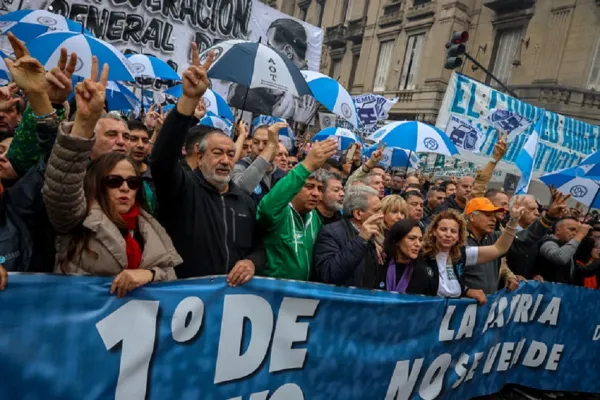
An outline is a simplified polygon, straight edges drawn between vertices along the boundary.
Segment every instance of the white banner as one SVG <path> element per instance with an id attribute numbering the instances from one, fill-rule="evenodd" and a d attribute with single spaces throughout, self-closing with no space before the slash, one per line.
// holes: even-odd
<path id="1" fill-rule="evenodd" d="M 256 0 L 222 0 L 215 2 L 200 0 L 40 0 L 13 1 L 0 0 L 0 14 L 17 10 L 21 3 L 23 9 L 45 9 L 81 22 L 97 37 L 114 45 L 124 53 L 142 53 L 154 55 L 168 63 L 180 74 L 188 67 L 192 41 L 196 41 L 200 52 L 224 39 L 244 39 L 268 44 L 287 55 L 299 66 L 315 70 L 319 69 L 323 36 L 323 30 L 275 10 Z M 226 98 L 230 84 L 213 81 L 213 89 Z M 282 100 L 280 96 L 270 93 L 262 100 L 273 109 Z M 289 109 L 301 113 L 303 105 L 293 99 L 291 105 L 279 104 L 282 113 Z M 156 81 L 153 85 L 154 90 L 165 90 L 164 82 Z M 5 39 L 1 47 L 11 53 L 10 47 Z"/>

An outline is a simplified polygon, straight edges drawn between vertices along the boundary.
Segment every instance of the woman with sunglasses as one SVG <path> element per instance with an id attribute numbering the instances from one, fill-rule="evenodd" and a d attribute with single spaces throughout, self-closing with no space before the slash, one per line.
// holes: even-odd
<path id="1" fill-rule="evenodd" d="M 114 152 L 105 154 L 89 162 L 90 153 L 95 141 L 93 134 L 96 123 L 103 112 L 108 68 L 105 64 L 99 83 L 94 79 L 98 74 L 97 60 L 93 61 L 92 78 L 77 84 L 75 91 L 77 111 L 74 123 L 61 123 L 57 140 L 48 163 L 43 194 L 49 218 L 57 232 L 57 257 L 55 269 L 56 273 L 104 276 L 115 276 L 110 291 L 121 297 L 138 287 L 153 281 L 162 281 L 175 279 L 174 267 L 182 262 L 165 230 L 143 207 L 142 179 L 133 162 L 123 154 Z"/>

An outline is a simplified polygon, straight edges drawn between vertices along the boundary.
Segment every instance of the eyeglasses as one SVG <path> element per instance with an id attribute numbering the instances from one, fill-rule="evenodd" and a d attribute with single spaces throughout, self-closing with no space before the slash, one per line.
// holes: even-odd
<path id="1" fill-rule="evenodd" d="M 122 186 L 123 182 L 127 182 L 129 189 L 134 190 L 138 190 L 141 186 L 143 181 L 141 177 L 136 176 L 132 176 L 127 178 L 123 178 L 122 176 L 118 175 L 107 175 L 103 180 L 104 185 L 109 188 L 116 189 Z"/>

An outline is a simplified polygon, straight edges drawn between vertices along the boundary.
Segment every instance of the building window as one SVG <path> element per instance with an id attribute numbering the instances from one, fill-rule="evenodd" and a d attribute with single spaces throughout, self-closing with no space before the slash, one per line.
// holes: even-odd
<path id="1" fill-rule="evenodd" d="M 425 35 L 421 34 L 419 35 L 409 36 L 405 54 L 403 67 L 400 81 L 399 90 L 415 90 L 417 77 Z"/>
<path id="2" fill-rule="evenodd" d="M 341 73 L 341 59 L 332 59 L 332 61 L 330 75 L 332 78 L 339 81 Z"/>
<path id="3" fill-rule="evenodd" d="M 350 16 L 352 4 L 351 5 L 352 0 L 344 0 L 344 5 L 342 17 L 343 17 L 342 23 L 346 23 L 350 20 Z"/>
<path id="4" fill-rule="evenodd" d="M 307 15 L 307 8 L 305 8 L 299 7 L 299 9 L 298 18 L 303 21 L 306 21 Z"/>
<path id="5" fill-rule="evenodd" d="M 388 40 L 390 41 L 381 42 L 380 47 L 373 90 L 376 91 L 385 91 L 386 87 L 386 83 L 391 59 L 392 49 L 393 51 L 394 40 Z"/>
<path id="6" fill-rule="evenodd" d="M 316 4 L 317 25 L 318 27 L 322 27 L 322 23 L 324 14 L 324 6 L 323 1 L 317 1 Z"/>
<path id="7" fill-rule="evenodd" d="M 498 33 L 496 45 L 495 57 L 492 74 L 504 84 L 508 84 L 510 80 L 513 68 L 512 64 L 519 48 L 523 34 L 523 28 L 521 27 L 515 29 L 503 30 Z M 489 82 L 492 86 L 497 85 L 496 81 Z"/>
<path id="8" fill-rule="evenodd" d="M 348 86 L 348 89 L 351 90 L 354 84 L 356 71 L 359 59 L 359 54 L 354 54 L 352 58 L 352 61 L 350 75 Z"/>
<path id="9" fill-rule="evenodd" d="M 430 0 L 413 0 L 413 6 L 423 5 L 424 4 L 429 3 L 432 1 Z"/>
<path id="10" fill-rule="evenodd" d="M 593 90 L 600 91 L 600 37 L 598 37 L 594 54 L 592 61 L 587 87 L 588 90 Z"/>

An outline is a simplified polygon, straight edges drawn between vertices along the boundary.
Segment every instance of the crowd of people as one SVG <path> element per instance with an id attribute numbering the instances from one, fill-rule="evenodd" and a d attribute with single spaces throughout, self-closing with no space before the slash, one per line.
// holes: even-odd
<path id="1" fill-rule="evenodd" d="M 165 115 L 157 107 L 146 114 L 142 120 L 127 120 L 106 110 L 107 66 L 94 61 L 91 78 L 72 85 L 77 56 L 62 50 L 57 66 L 48 72 L 28 52 L 26 46 L 9 33 L 16 60 L 6 60 L 14 82 L 0 90 L 0 213 L 0 289 L 6 289 L 9 271 L 88 275 L 113 277 L 111 292 L 120 297 L 143 285 L 153 282 L 224 274 L 232 288 L 261 276 L 431 296 L 472 298 L 483 305 L 487 296 L 502 288 L 514 290 L 526 279 L 598 288 L 600 225 L 567 206 L 568 197 L 552 189 L 552 203 L 542 208 L 532 196 L 512 196 L 500 190 L 487 188 L 495 167 L 507 151 L 506 135 L 499 135 L 491 161 L 474 177 L 438 178 L 415 172 L 392 173 L 380 164 L 386 147 L 380 145 L 363 164 L 360 149 L 352 154 L 338 154 L 338 142 L 332 139 L 299 146 L 290 152 L 279 140 L 279 130 L 288 128 L 286 123 L 251 127 L 239 121 L 233 135 L 198 123 L 206 112 L 202 97 L 210 84 L 207 75 L 212 55 L 201 65 L 195 46 L 191 65 L 182 75 L 183 94 L 173 109 Z M 66 101 L 74 89 L 74 102 Z"/>

